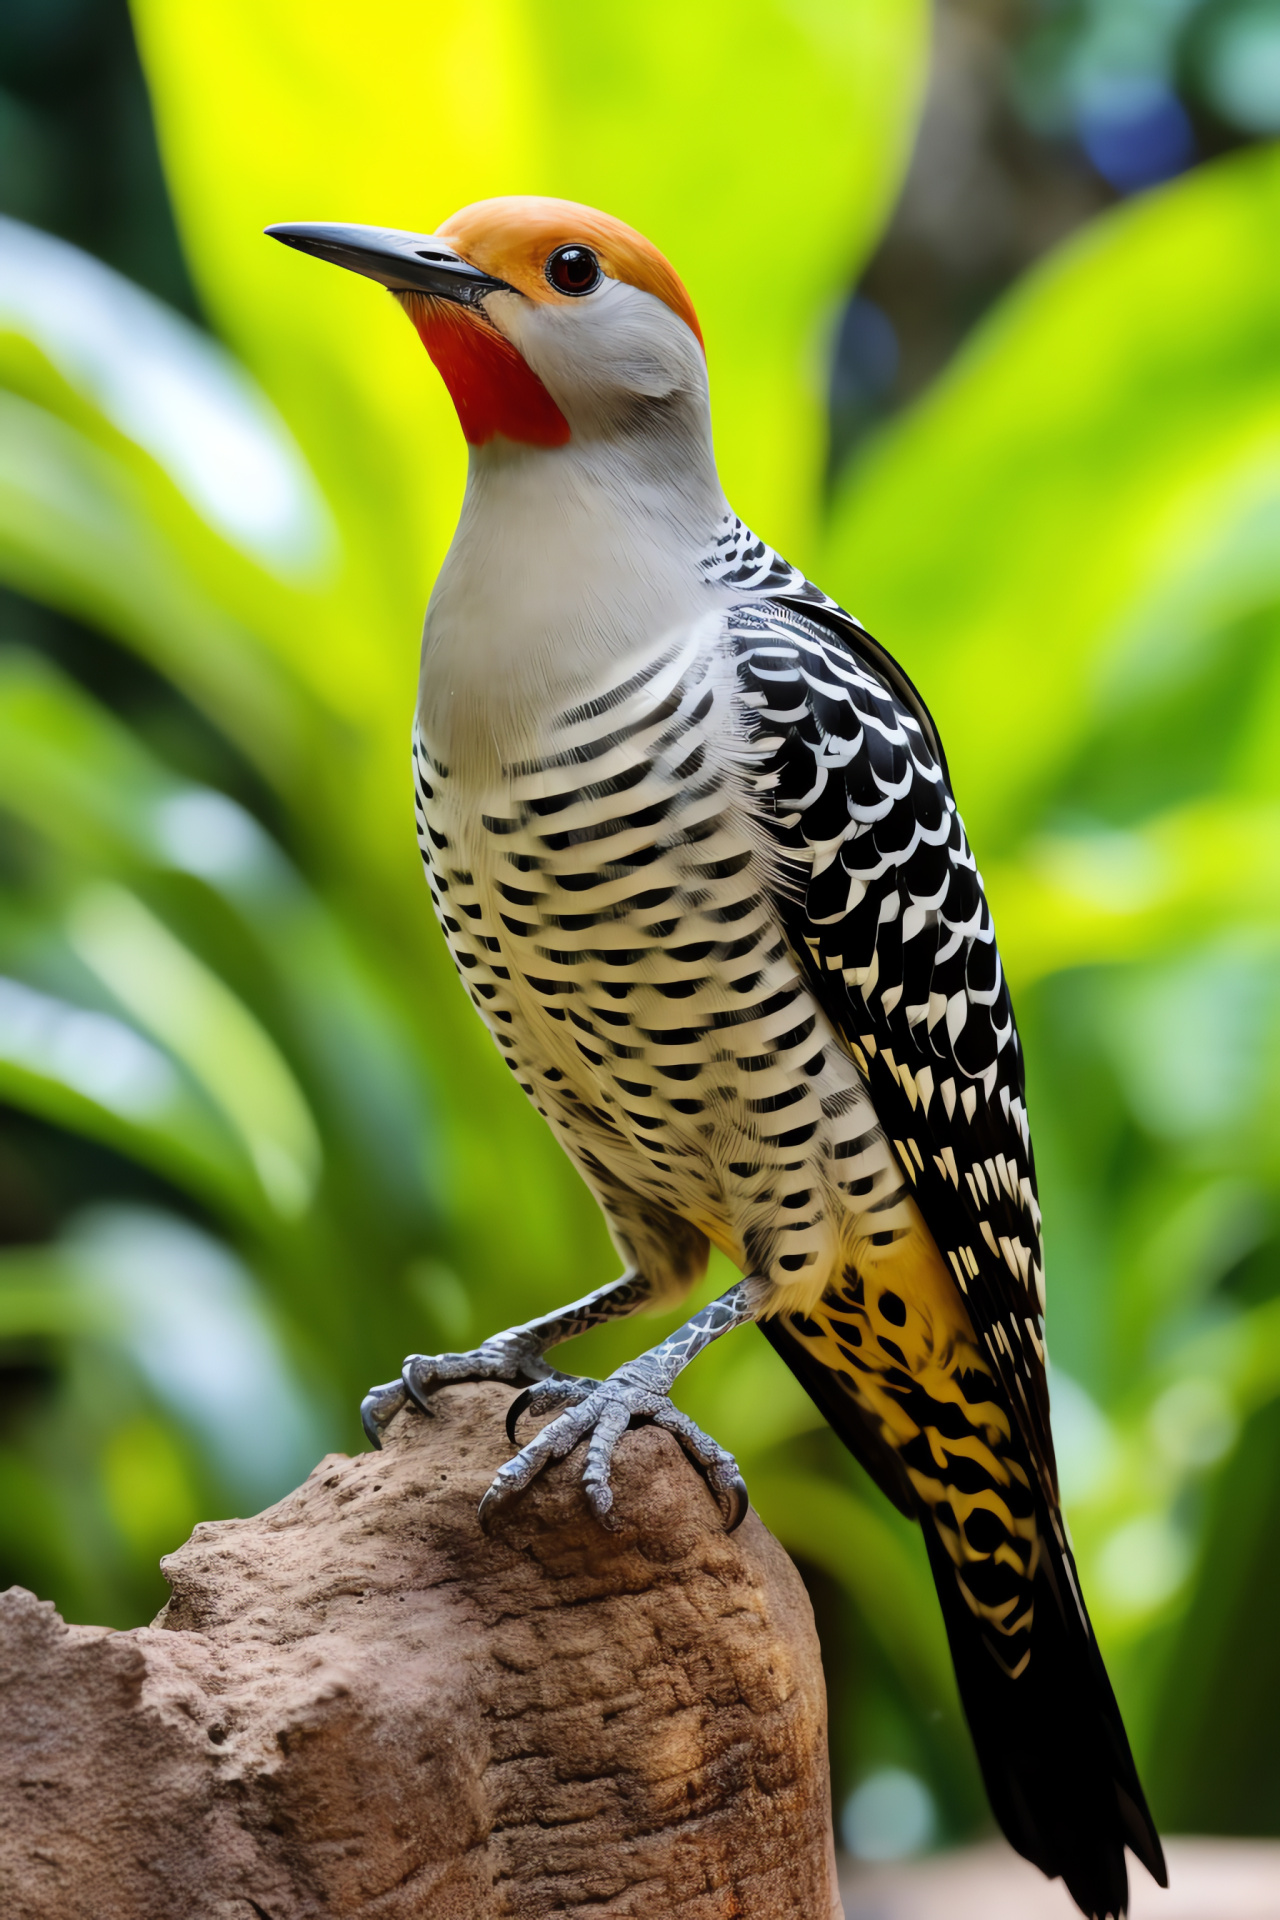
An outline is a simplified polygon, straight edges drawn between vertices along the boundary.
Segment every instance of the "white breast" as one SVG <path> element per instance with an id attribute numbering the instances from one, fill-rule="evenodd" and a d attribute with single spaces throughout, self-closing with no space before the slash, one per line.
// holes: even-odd
<path id="1" fill-rule="evenodd" d="M 468 990 L 521 1085 L 578 1161 L 625 1240 L 650 1239 L 642 1258 L 659 1286 L 663 1215 L 692 1221 L 746 1270 L 767 1275 L 780 1305 L 811 1303 L 859 1242 L 895 1238 L 901 1177 L 856 1071 L 807 989 L 777 925 L 767 888 L 778 881 L 775 853 L 760 815 L 735 671 L 716 612 L 660 641 L 640 664 L 539 725 L 537 756 L 482 772 L 454 768 L 421 723 L 414 747 L 420 838 L 440 922 Z"/>

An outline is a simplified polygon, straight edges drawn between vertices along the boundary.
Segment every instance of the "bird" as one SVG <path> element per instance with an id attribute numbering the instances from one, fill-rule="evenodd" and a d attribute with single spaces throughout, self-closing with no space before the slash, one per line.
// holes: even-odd
<path id="1" fill-rule="evenodd" d="M 889 650 L 734 514 L 716 472 L 704 337 L 685 284 L 655 245 L 619 219 L 570 201 L 516 194 L 466 206 L 430 233 L 336 223 L 286 222 L 265 230 L 278 242 L 381 283 L 406 312 L 451 395 L 470 454 L 460 519 L 426 609 L 412 751 L 417 833 L 434 909 L 461 981 L 512 1074 L 595 1193 L 624 1269 L 616 1281 L 463 1354 L 409 1355 L 399 1378 L 370 1389 L 361 1414 L 375 1446 L 396 1414 L 457 1380 L 501 1380 L 519 1388 L 507 1420 L 513 1447 L 525 1413 L 551 1417 L 498 1473 L 480 1508 L 486 1526 L 551 1462 L 582 1448 L 581 1486 L 598 1519 L 616 1526 L 610 1461 L 628 1426 L 646 1420 L 671 1433 L 704 1476 L 728 1528 L 748 1510 L 734 1458 L 670 1401 L 674 1378 L 710 1342 L 754 1321 L 885 1496 L 922 1528 L 968 1722 L 993 1812 L 1011 1843 L 1097 1920 L 1127 1911 L 1126 1846 L 1164 1886 L 1164 1857 L 1088 1615 L 1059 1499 L 1047 1388 L 1043 1243 L 1021 1045 L 986 899 L 932 715 Z M 713 1245 L 742 1277 L 671 1335 L 600 1382 L 559 1372 L 545 1357 L 556 1344 L 604 1320 L 675 1304 L 703 1275 Z"/>

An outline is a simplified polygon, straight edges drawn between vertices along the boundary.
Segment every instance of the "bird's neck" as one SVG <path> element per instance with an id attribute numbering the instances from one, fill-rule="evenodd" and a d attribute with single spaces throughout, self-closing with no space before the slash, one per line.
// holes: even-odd
<path id="1" fill-rule="evenodd" d="M 697 563 L 727 509 L 708 447 L 684 447 L 677 458 L 654 437 L 640 441 L 597 441 L 544 450 L 495 443 L 473 450 L 460 521 L 429 603 L 424 635 L 419 714 L 425 734 L 450 761 L 517 758 L 547 712 L 589 696 L 615 665 L 644 658 L 667 634 L 709 610 L 709 596 Z"/>

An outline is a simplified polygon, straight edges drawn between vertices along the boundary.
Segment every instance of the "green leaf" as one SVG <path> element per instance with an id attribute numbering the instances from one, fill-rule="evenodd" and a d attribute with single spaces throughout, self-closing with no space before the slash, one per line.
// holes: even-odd
<path id="1" fill-rule="evenodd" d="M 60 999 L 0 974 L 0 1097 L 12 1106 L 108 1146 L 154 1170 L 243 1223 L 259 1224 L 263 1210 L 261 1191 L 248 1156 L 165 1055 L 125 1021 Z"/>
<path id="2" fill-rule="evenodd" d="M 73 427 L 12 394 L 0 392 L 0 578 L 28 594 L 97 627 L 134 648 L 215 719 L 271 779 L 287 784 L 299 777 L 306 716 L 302 702 L 273 658 L 239 622 L 226 613 L 184 566 L 139 476 Z"/>
<path id="3" fill-rule="evenodd" d="M 822 583 L 843 598 L 902 660 L 924 691 L 946 739 L 961 807 L 981 856 L 1021 838 L 1135 658 L 1184 650 L 1228 615 L 1280 591 L 1280 545 L 1258 538 L 1280 510 L 1280 358 L 1280 266 L 1273 240 L 1280 217 L 1280 151 L 1261 147 L 1208 165 L 1095 221 L 1037 269 L 1002 302 L 911 416 L 889 429 L 850 475 L 832 523 Z"/>
<path id="4" fill-rule="evenodd" d="M 1029 841 L 1019 858 L 990 864 L 987 877 L 1005 962 L 1020 988 L 1052 972 L 1081 965 L 1148 958 L 1197 946 L 1222 927 L 1272 929 L 1280 923 L 1280 804 L 1217 797 L 1153 816 L 1133 829 L 1046 834 Z"/>
<path id="5" fill-rule="evenodd" d="M 209 309 L 291 422 L 358 548 L 376 624 L 413 622 L 453 522 L 462 469 L 462 444 L 440 385 L 393 305 L 353 278 L 300 261 L 260 238 L 265 224 L 299 217 L 351 219 L 424 231 L 475 198 L 515 192 L 551 193 L 602 206 L 649 234 L 686 278 L 706 329 L 722 467 L 735 504 L 771 538 L 800 550 L 811 537 L 822 441 L 818 327 L 874 238 L 903 172 L 921 88 L 927 15 L 921 0 L 827 0 L 625 4 L 597 14 L 586 32 L 580 10 L 559 0 L 352 9 L 277 0 L 267 16 L 242 1 L 193 15 L 139 0 L 133 10 L 186 249 Z M 390 73 L 428 87 L 430 111 L 388 107 Z M 761 85 L 745 83 L 741 48 L 762 51 Z"/>
<path id="6" fill-rule="evenodd" d="M 429 1177 L 428 1134 L 420 1083 L 427 1066 L 386 980 L 355 947 L 346 928 L 253 818 L 228 797 L 177 778 L 122 724 L 39 656 L 0 647 L 0 808 L 22 820 L 41 841 L 58 850 L 64 893 L 97 871 L 144 890 L 210 965 L 223 969 L 230 960 L 259 1017 L 284 1027 L 284 1044 L 308 1088 L 333 1152 L 358 1163 L 364 1183 L 413 1217 L 421 1210 Z M 227 952 L 231 931 L 244 936 Z"/>
<path id="7" fill-rule="evenodd" d="M 69 918 L 70 937 L 77 954 L 143 1028 L 157 1037 L 189 1070 L 242 1137 L 265 1192 L 277 1212 L 287 1218 L 305 1213 L 314 1195 L 321 1164 L 321 1141 L 305 1098 L 272 1038 L 235 995 L 133 895 L 119 887 L 98 883 L 73 902 Z"/>
<path id="8" fill-rule="evenodd" d="M 334 538 L 324 505 L 282 423 L 234 360 L 200 329 L 99 261 L 49 234 L 0 216 L 0 365 L 12 377 L 18 348 L 34 346 L 86 405 L 154 458 L 203 518 L 227 539 L 266 564 L 290 574 L 314 570 Z"/>

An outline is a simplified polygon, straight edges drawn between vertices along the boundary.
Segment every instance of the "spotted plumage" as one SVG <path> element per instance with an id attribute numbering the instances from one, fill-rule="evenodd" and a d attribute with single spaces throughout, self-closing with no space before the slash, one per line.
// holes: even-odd
<path id="1" fill-rule="evenodd" d="M 728 1527 L 746 1510 L 733 1459 L 669 1400 L 675 1376 L 708 1343 L 754 1319 L 880 1487 L 922 1530 L 992 1807 L 1015 1847 L 1066 1884 L 1087 1915 L 1120 1916 L 1127 1902 L 1126 1844 L 1162 1879 L 1164 1865 L 1084 1604 L 1059 1508 L 1046 1385 L 1043 1247 L 1019 1041 L 989 912 L 933 719 L 902 667 L 855 620 L 744 525 L 724 502 L 712 453 L 705 359 L 689 296 L 666 261 L 631 228 L 570 203 L 511 199 L 464 208 L 437 236 L 329 226 L 277 229 L 279 238 L 382 280 L 403 303 L 451 390 L 472 453 L 460 522 L 428 607 L 413 759 L 419 837 L 437 916 L 463 983 L 511 1071 L 597 1194 L 624 1264 L 618 1281 L 463 1354 L 408 1357 L 400 1378 L 370 1391 L 363 1414 L 375 1445 L 397 1412 L 457 1379 L 500 1379 L 523 1387 L 509 1415 L 554 1414 L 499 1472 L 480 1509 L 486 1525 L 549 1462 L 577 1451 L 590 1507 L 612 1525 L 611 1455 L 635 1418 L 671 1432 L 703 1474 Z M 599 1382 L 558 1373 L 544 1355 L 600 1320 L 676 1301 L 702 1273 L 714 1243 L 743 1277 L 661 1343 Z"/>
<path id="2" fill-rule="evenodd" d="M 736 595 L 657 648 L 650 659 L 549 720 L 544 754 L 499 768 L 489 791 L 454 788 L 446 759 L 417 731 L 413 748 L 420 842 L 440 923 L 466 987 L 522 1090 L 546 1117 L 598 1196 L 628 1270 L 643 1274 L 654 1302 L 673 1298 L 701 1272 L 710 1240 L 740 1265 L 765 1332 L 892 1500 L 924 1523 L 975 1732 L 994 1716 L 998 1733 L 980 1751 L 994 1805 L 1031 1858 L 1056 1858 L 1019 1812 L 1035 1745 L 1013 1734 L 1022 1702 L 989 1711 L 992 1684 L 1043 1692 L 1031 1675 L 1038 1617 L 1074 1656 L 1052 1670 L 1058 1716 L 1079 1719 L 1070 1690 L 1119 1728 L 1060 1520 L 1045 1381 L 1043 1253 L 1019 1042 L 985 898 L 930 723 L 888 683 L 864 631 L 738 526 L 704 571 L 708 587 Z M 1124 1746 L 1114 1760 L 1128 1803 L 1141 1803 Z M 1126 1837 L 1153 1858 L 1149 1829 L 1135 1816 Z"/>

